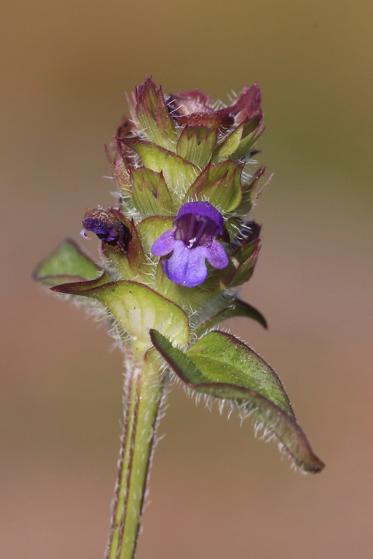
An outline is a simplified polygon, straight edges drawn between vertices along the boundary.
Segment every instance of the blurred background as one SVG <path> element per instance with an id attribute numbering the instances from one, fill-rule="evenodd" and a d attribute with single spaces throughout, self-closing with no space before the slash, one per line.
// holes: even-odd
<path id="1" fill-rule="evenodd" d="M 372 405 L 373 374 L 370 366 L 372 343 L 372 184 L 373 6 L 371 1 L 319 0 L 214 1 L 160 1 L 96 0 L 4 2 L 1 7 L 1 116 L 2 286 L 0 423 L 1 427 L 0 478 L 0 556 L 9 559 L 101 559 L 106 541 L 118 446 L 122 359 L 102 330 L 77 309 L 45 293 L 29 279 L 34 265 L 68 235 L 78 240 L 81 216 L 86 208 L 110 203 L 112 186 L 103 148 L 126 109 L 123 95 L 149 74 L 168 91 L 198 88 L 227 101 L 226 94 L 256 80 L 262 86 L 267 129 L 261 143 L 260 161 L 276 174 L 261 198 L 254 217 L 263 224 L 263 249 L 255 275 L 242 295 L 266 314 L 271 327 L 267 333 L 254 324 L 238 319 L 229 326 L 274 364 L 284 380 L 301 424 L 327 467 L 321 475 L 306 477 L 292 472 L 273 447 L 254 439 L 249 422 L 240 427 L 237 417 L 227 420 L 187 399 L 180 388 L 174 387 L 160 432 L 167 435 L 157 448 L 138 559 L 242 558 L 271 559 L 275 557 L 294 559 L 371 557 L 373 546 L 372 507 L 373 484 Z M 95 240 L 83 247 L 95 253 Z"/>

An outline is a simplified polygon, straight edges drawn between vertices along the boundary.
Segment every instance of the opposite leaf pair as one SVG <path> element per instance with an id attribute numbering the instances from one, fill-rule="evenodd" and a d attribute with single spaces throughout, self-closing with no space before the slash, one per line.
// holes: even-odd
<path id="1" fill-rule="evenodd" d="M 258 431 L 268 438 L 273 437 L 297 467 L 306 472 L 318 472 L 324 466 L 313 452 L 303 432 L 297 423 L 288 398 L 279 378 L 271 367 L 250 348 L 232 336 L 218 331 L 207 332 L 216 324 L 227 318 L 242 316 L 253 318 L 266 327 L 265 319 L 256 309 L 232 296 L 230 305 L 224 307 L 221 311 L 190 327 L 186 313 L 177 305 L 146 286 L 136 282 L 123 280 L 113 283 L 108 272 L 103 271 L 71 241 L 66 241 L 46 260 L 37 269 L 36 278 L 46 285 L 53 286 L 54 291 L 85 298 L 89 301 L 97 301 L 105 307 L 119 329 L 132 339 L 139 352 L 144 354 L 154 346 L 180 380 L 197 393 L 213 397 L 237 407 L 243 416 L 252 416 Z M 193 344 L 190 339 L 200 338 Z M 69 282 L 58 286 L 61 281 Z"/>

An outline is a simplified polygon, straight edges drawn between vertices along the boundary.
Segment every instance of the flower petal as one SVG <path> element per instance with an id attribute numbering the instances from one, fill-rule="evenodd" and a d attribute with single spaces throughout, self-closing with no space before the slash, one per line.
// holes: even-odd
<path id="1" fill-rule="evenodd" d="M 193 215 L 201 217 L 205 217 L 212 221 L 216 225 L 217 231 L 217 235 L 222 235 L 224 228 L 224 222 L 222 214 L 212 205 L 206 201 L 198 201 L 192 202 L 184 203 L 180 208 L 176 217 L 176 222 L 182 217 L 186 215 Z"/>
<path id="2" fill-rule="evenodd" d="M 208 272 L 205 261 L 207 254 L 207 247 L 201 246 L 192 249 L 188 249 L 182 241 L 175 241 L 174 250 L 172 256 L 164 262 L 164 270 L 167 276 L 175 283 L 187 287 L 195 287 L 201 284 L 206 280 Z"/>
<path id="3" fill-rule="evenodd" d="M 174 235 L 174 230 L 167 230 L 154 242 L 151 248 L 151 251 L 154 256 L 165 256 L 174 250 L 174 248 L 176 241 Z"/>
<path id="4" fill-rule="evenodd" d="M 229 264 L 229 259 L 222 245 L 217 241 L 215 239 L 207 249 L 206 256 L 208 261 L 214 268 L 221 269 L 225 268 Z"/>

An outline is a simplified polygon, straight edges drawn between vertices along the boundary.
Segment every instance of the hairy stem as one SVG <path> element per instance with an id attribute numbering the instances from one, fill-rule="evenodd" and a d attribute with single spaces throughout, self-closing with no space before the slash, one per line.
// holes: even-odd
<path id="1" fill-rule="evenodd" d="M 110 536 L 105 559 L 133 559 L 135 555 L 148 478 L 150 464 L 164 388 L 160 370 L 155 361 L 145 358 L 140 364 L 131 362 L 127 363 L 124 379 L 123 404 L 123 422 L 118 469 L 118 477 L 115 490 L 115 496 L 112 514 Z"/>

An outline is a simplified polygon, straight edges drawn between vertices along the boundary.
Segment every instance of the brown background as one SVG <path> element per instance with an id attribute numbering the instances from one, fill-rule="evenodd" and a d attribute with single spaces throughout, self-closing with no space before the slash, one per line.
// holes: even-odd
<path id="1" fill-rule="evenodd" d="M 81 216 L 86 207 L 109 203 L 111 184 L 102 177 L 108 173 L 103 147 L 125 109 L 123 94 L 150 73 L 167 91 L 199 87 L 217 98 L 254 80 L 262 85 L 267 126 L 261 158 L 276 175 L 262 198 L 255 217 L 263 223 L 264 245 L 258 269 L 243 295 L 263 310 L 271 323 L 269 333 L 243 320 L 230 326 L 265 356 L 281 373 L 301 422 L 328 468 L 319 476 L 305 477 L 290 471 L 273 447 L 255 441 L 248 423 L 240 429 L 237 417 L 229 421 L 189 401 L 180 389 L 174 389 L 161 431 L 168 434 L 157 450 L 139 558 L 166 559 L 215 558 L 294 559 L 372 557 L 373 547 L 372 512 L 373 477 L 371 336 L 372 302 L 372 138 L 373 50 L 371 1 L 313 0 L 214 1 L 31 1 L 12 1 L 1 5 L 1 206 L 2 276 L 1 339 L 0 556 L 9 559 L 93 559 L 102 557 L 115 470 L 120 408 L 120 353 L 110 353 L 111 342 L 97 326 L 77 310 L 40 291 L 29 279 L 33 265 L 67 235 L 78 238 Z"/>

